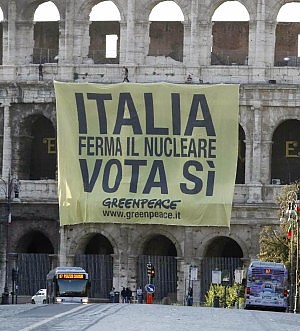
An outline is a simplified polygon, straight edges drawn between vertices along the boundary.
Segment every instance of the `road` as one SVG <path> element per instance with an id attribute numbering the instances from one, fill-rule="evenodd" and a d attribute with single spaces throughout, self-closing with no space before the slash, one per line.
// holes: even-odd
<path id="1" fill-rule="evenodd" d="M 0 306 L 0 330 L 13 331 L 60 331 L 64 330 L 71 331 L 144 331 L 189 331 L 193 330 L 214 331 L 218 330 L 227 331 L 237 330 L 242 331 L 250 330 L 257 331 L 281 331 L 285 330 L 294 331 L 300 331 L 300 314 L 296 314 L 262 311 L 255 311 L 231 309 L 178 306 L 172 305 L 120 304 L 58 305 L 37 305 L 26 304 L 22 305 L 14 305 Z"/>

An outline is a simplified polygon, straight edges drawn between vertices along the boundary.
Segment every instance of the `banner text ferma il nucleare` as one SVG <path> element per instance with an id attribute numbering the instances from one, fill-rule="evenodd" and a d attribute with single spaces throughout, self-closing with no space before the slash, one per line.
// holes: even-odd
<path id="1" fill-rule="evenodd" d="M 180 85 L 163 83 L 151 84 L 119 84 L 109 85 L 56 83 L 55 86 L 57 106 L 59 189 L 60 224 L 74 224 L 86 222 L 104 222 L 191 225 L 206 225 L 229 226 L 237 160 L 238 104 L 238 85 L 232 85 Z"/>

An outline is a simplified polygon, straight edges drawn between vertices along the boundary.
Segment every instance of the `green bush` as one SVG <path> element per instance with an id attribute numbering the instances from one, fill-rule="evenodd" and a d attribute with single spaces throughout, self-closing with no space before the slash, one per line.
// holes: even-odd
<path id="1" fill-rule="evenodd" d="M 220 301 L 220 307 L 234 307 L 238 299 L 238 301 L 240 308 L 244 301 L 244 292 L 241 285 L 235 283 L 233 286 L 226 286 L 226 305 L 225 302 L 225 286 L 223 285 L 211 285 L 205 297 L 205 306 L 212 307 L 213 307 L 215 297 L 218 296 Z"/>

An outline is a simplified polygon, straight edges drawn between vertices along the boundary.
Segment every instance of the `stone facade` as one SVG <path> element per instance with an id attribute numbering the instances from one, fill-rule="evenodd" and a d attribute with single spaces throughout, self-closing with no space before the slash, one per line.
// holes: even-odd
<path id="1" fill-rule="evenodd" d="M 2 64 L 0 68 L 0 125 L 2 178 L 8 182 L 10 174 L 19 178 L 21 204 L 10 201 L 12 209 L 12 223 L 7 227 L 4 221 L 1 225 L 0 289 L 5 286 L 5 261 L 8 256 L 7 271 L 15 264 L 14 256 L 19 253 L 47 253 L 54 256 L 55 263 L 73 265 L 75 254 L 84 254 L 94 235 L 100 235 L 109 241 L 113 252 L 113 283 L 115 287 L 130 286 L 134 291 L 137 287 L 137 256 L 151 254 L 147 245 L 156 236 L 165 238 L 165 244 L 171 242 L 176 252 L 177 268 L 177 300 L 183 300 L 190 265 L 197 265 L 200 279 L 203 258 L 213 256 L 230 256 L 242 258 L 245 266 L 259 252 L 259 234 L 262 226 L 269 224 L 278 224 L 278 209 L 274 199 L 280 190 L 280 185 L 300 178 L 300 141 L 300 67 L 298 61 L 289 63 L 280 61 L 283 54 L 285 42 L 295 43 L 295 30 L 300 24 L 277 25 L 276 18 L 281 6 L 289 1 L 277 0 L 245 0 L 239 1 L 249 10 L 250 22 L 214 24 L 211 19 L 215 9 L 224 1 L 216 0 L 176 0 L 184 15 L 184 22 L 149 22 L 149 14 L 158 1 L 148 0 L 114 0 L 121 17 L 121 22 L 103 22 L 96 24 L 89 22 L 89 12 L 100 1 L 68 0 L 53 0 L 60 14 L 60 21 L 43 24 L 33 24 L 34 12 L 43 1 L 19 0 L 0 0 L 4 18 L 2 25 Z M 116 224 L 89 224 L 74 226 L 59 227 L 59 221 L 55 159 L 55 143 L 56 121 L 53 80 L 66 81 L 112 83 L 120 82 L 123 64 L 128 67 L 130 82 L 160 82 L 184 83 L 187 73 L 192 73 L 193 84 L 234 83 L 240 84 L 240 142 L 244 147 L 239 166 L 240 179 L 235 188 L 230 228 Z M 117 57 L 111 60 L 104 56 L 105 34 L 117 34 Z M 274 148 L 275 141 L 296 142 L 283 156 Z M 297 58 L 296 47 L 289 46 L 287 55 L 291 59 Z M 39 80 L 39 62 L 43 62 L 43 80 Z M 6 217 L 5 211 L 7 200 L 1 203 L 2 219 Z M 195 281 L 195 293 L 201 292 L 201 283 Z M 292 170 L 288 170 L 278 159 L 285 160 Z M 224 238 L 231 238 L 229 249 L 224 243 Z M 92 57 L 99 47 L 103 50 L 99 56 Z M 223 246 L 217 254 L 212 247 Z M 235 244 L 240 248 L 241 254 L 233 249 Z M 41 132 L 46 130 L 48 135 L 44 138 Z M 97 39 L 97 28 L 102 31 Z M 288 127 L 280 131 L 285 122 Z M 43 146 L 47 151 L 44 158 Z M 41 236 L 46 242 L 39 241 Z"/>

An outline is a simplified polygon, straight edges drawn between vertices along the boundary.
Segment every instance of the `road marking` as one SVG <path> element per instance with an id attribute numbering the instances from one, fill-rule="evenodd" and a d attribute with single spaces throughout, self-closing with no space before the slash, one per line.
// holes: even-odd
<path id="1" fill-rule="evenodd" d="M 45 320 L 43 320 L 32 325 L 21 330 L 19 331 L 29 331 L 33 330 L 38 327 L 51 321 L 57 318 L 59 318 L 69 314 L 77 311 L 87 306 L 84 305 L 81 305 L 69 311 L 67 311 L 63 313 L 53 316 Z"/>

